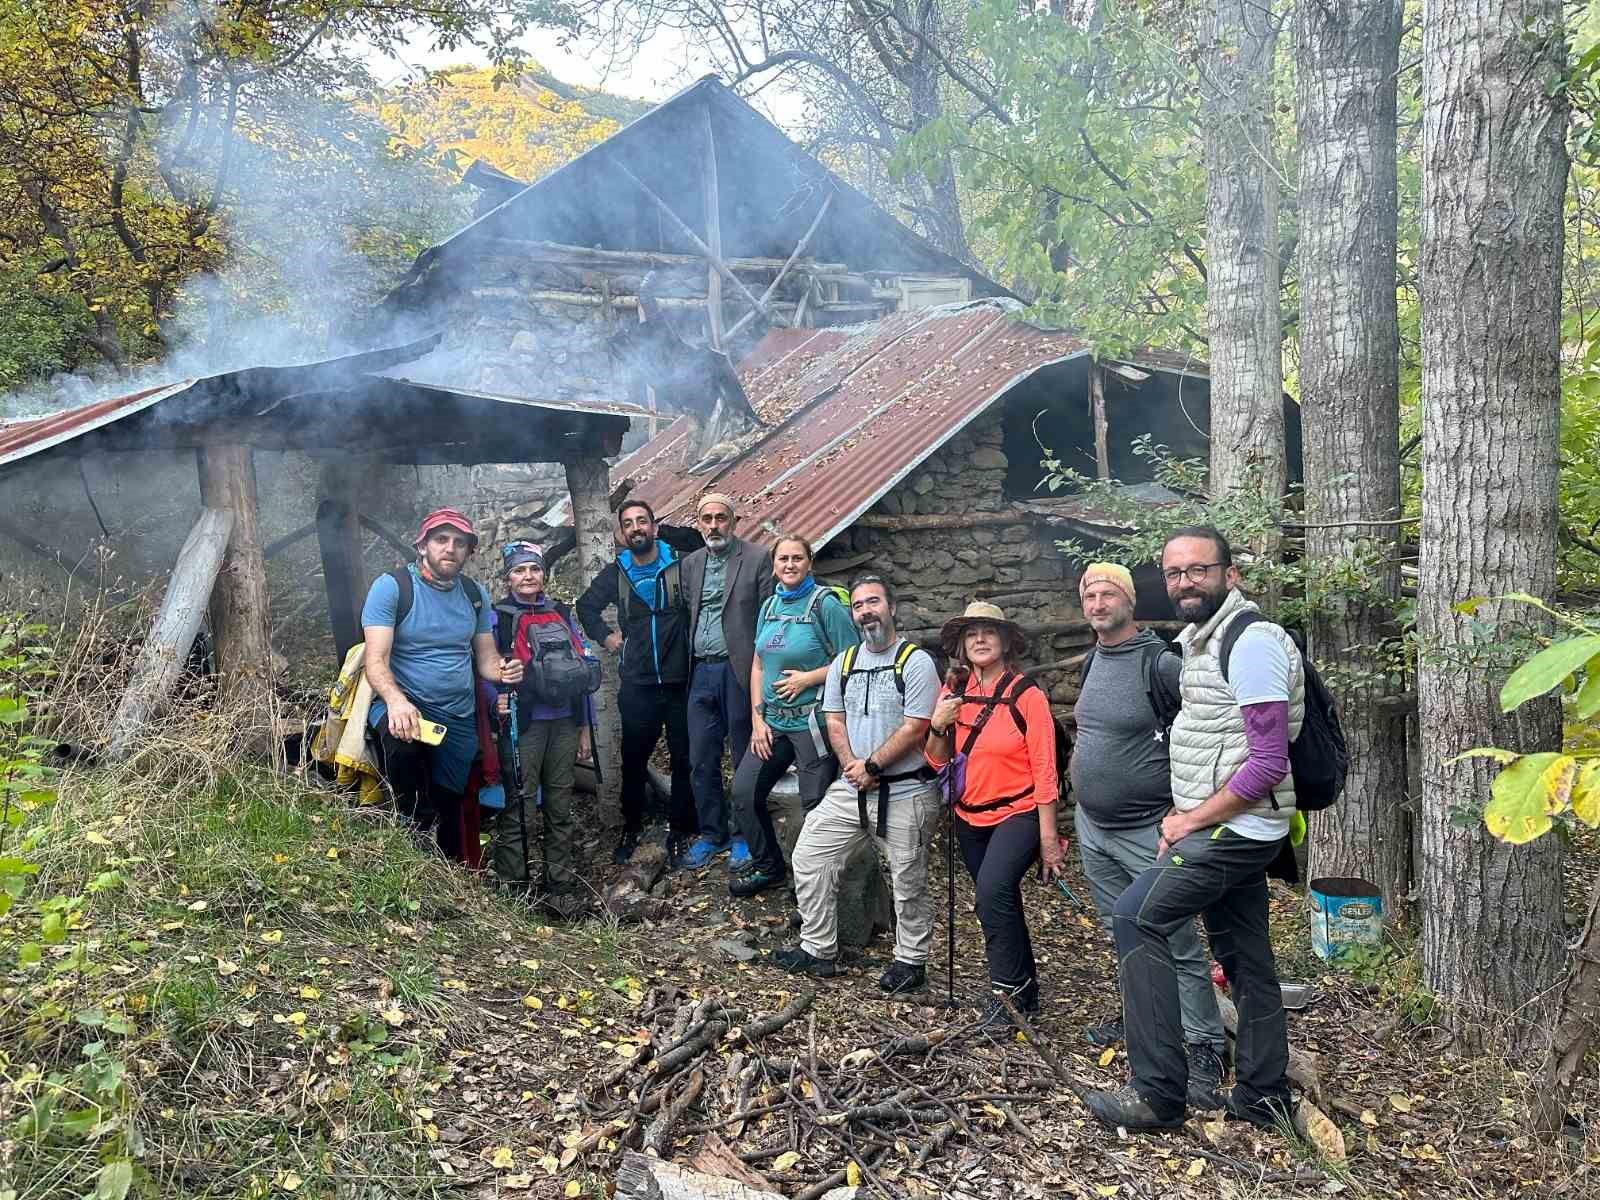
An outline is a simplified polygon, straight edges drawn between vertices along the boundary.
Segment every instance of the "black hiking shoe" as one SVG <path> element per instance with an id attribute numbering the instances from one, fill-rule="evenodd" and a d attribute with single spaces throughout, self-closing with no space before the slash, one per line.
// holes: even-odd
<path id="1" fill-rule="evenodd" d="M 615 865 L 626 865 L 631 859 L 639 844 L 642 831 L 635 829 L 624 829 L 612 856 L 612 860 Z"/>
<path id="2" fill-rule="evenodd" d="M 1158 1114 L 1133 1085 L 1127 1084 L 1114 1090 L 1097 1090 L 1086 1093 L 1083 1098 L 1086 1105 L 1097 1119 L 1109 1127 L 1136 1130 L 1172 1129 L 1182 1127 L 1185 1113 L 1180 1109 L 1174 1116 L 1164 1117 Z"/>
<path id="3" fill-rule="evenodd" d="M 1217 1093 L 1223 1078 L 1224 1068 L 1222 1057 L 1212 1045 L 1191 1043 L 1186 1045 L 1188 1068 L 1187 1104 L 1190 1109 L 1214 1110 L 1222 1106 Z"/>
<path id="4" fill-rule="evenodd" d="M 588 914 L 588 903 L 582 895 L 572 892 L 548 893 L 544 899 L 542 907 L 544 912 L 556 920 L 566 923 L 579 921 Z"/>
<path id="5" fill-rule="evenodd" d="M 1000 998 L 996 997 L 990 1000 L 974 1025 L 975 1032 L 992 1036 L 1005 1037 L 1017 1028 L 1009 1012 Z M 1025 1017 L 1030 1017 L 1037 1013 L 1037 1003 L 1031 1007 L 1017 1004 L 1018 1011 Z"/>
<path id="6" fill-rule="evenodd" d="M 1119 1044 L 1125 1040 L 1124 1022 L 1120 1016 L 1103 1023 L 1086 1027 L 1083 1032 L 1086 1040 L 1092 1046 L 1102 1048 Z"/>
<path id="7" fill-rule="evenodd" d="M 773 953 L 772 961 L 782 969 L 792 974 L 806 974 L 821 977 L 833 977 L 837 972 L 835 960 L 815 957 L 801 947 L 781 949 Z"/>
<path id="8" fill-rule="evenodd" d="M 881 974 L 878 984 L 881 990 L 891 995 L 901 995 L 925 991 L 927 987 L 927 974 L 925 965 L 909 965 L 896 960 Z"/>
<path id="9" fill-rule="evenodd" d="M 1252 1100 L 1242 1100 L 1236 1096 L 1239 1090 L 1237 1086 L 1218 1094 L 1218 1101 L 1226 1116 L 1269 1130 L 1292 1128 L 1291 1110 L 1287 1099 L 1270 1099 L 1258 1097 Z"/>
<path id="10" fill-rule="evenodd" d="M 749 897 L 770 889 L 781 886 L 788 877 L 786 869 L 774 872 L 759 868 L 754 868 L 736 876 L 730 881 L 728 889 L 731 896 L 738 897 Z"/>

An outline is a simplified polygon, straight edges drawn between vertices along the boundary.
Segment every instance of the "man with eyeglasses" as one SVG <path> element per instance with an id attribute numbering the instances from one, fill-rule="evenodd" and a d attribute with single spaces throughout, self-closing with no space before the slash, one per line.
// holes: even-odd
<path id="1" fill-rule="evenodd" d="M 1229 1115 L 1269 1129 L 1290 1119 L 1286 1024 L 1270 941 L 1266 873 L 1288 835 L 1295 798 L 1287 751 L 1304 718 L 1304 668 L 1297 648 L 1285 629 L 1254 616 L 1258 606 L 1244 598 L 1226 537 L 1211 527 L 1186 527 L 1171 534 L 1162 552 L 1161 569 L 1173 607 L 1189 624 L 1177 639 L 1184 656 L 1181 678 L 1183 704 L 1169 735 L 1173 810 L 1161 821 L 1155 865 L 1130 883 L 1112 909 L 1132 1081 L 1117 1090 L 1089 1092 L 1085 1102 L 1104 1124 L 1132 1129 L 1176 1128 L 1184 1121 L 1189 1080 L 1171 935 L 1199 914 L 1205 922 L 1214 954 L 1231 982 L 1238 1009 L 1235 1087 L 1218 1098 Z M 1230 636 L 1229 627 L 1243 618 L 1247 627 Z"/>

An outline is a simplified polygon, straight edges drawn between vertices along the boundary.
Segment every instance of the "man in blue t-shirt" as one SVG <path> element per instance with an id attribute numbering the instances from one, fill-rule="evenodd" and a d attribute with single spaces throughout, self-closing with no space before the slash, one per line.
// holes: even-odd
<path id="1" fill-rule="evenodd" d="M 439 845 L 450 857 L 461 857 L 460 812 L 471 766 L 477 752 L 475 677 L 512 686 L 521 681 L 523 665 L 515 659 L 502 659 L 493 638 L 493 615 L 478 586 L 460 573 L 479 542 L 470 520 L 456 509 L 442 508 L 425 517 L 415 542 L 419 560 L 407 567 L 408 587 L 391 574 L 380 576 L 370 587 L 361 616 L 366 649 L 365 674 L 375 694 L 368 718 L 382 745 L 384 774 L 401 812 L 425 834 L 437 824 Z M 444 726 L 444 738 L 435 746 L 418 739 L 424 721 Z"/>

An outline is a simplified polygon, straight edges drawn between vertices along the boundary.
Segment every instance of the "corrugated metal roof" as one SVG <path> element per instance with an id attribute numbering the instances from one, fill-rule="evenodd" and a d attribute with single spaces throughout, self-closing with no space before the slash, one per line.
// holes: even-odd
<path id="1" fill-rule="evenodd" d="M 982 301 L 889 316 L 879 322 L 848 328 L 774 330 L 738 368 L 751 404 L 773 427 L 736 459 L 696 475 L 689 472 L 688 422 L 682 418 L 612 468 L 612 483 L 633 479 L 631 496 L 648 500 L 661 520 L 680 525 L 691 522 L 695 498 L 709 490 L 727 492 L 741 504 L 741 536 L 769 544 L 777 530 L 802 534 L 820 547 L 848 526 L 948 440 L 1034 371 L 1087 353 L 1085 345 L 1068 333 L 1042 330 L 1015 320 L 1016 303 Z"/>
<path id="2" fill-rule="evenodd" d="M 0 468 L 14 460 L 34 454 L 147 408 L 190 387 L 194 380 L 184 380 L 179 382 L 145 389 L 123 396 L 109 398 L 43 416 L 0 424 Z"/>

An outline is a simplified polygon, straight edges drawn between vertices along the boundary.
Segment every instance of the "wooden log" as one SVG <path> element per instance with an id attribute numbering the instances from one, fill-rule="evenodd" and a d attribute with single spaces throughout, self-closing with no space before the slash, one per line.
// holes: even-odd
<path id="1" fill-rule="evenodd" d="M 1288 1078 L 1302 1088 L 1318 1106 L 1326 1103 L 1316 1059 L 1314 1055 L 1290 1045 L 1288 1049 L 1289 1057 Z M 1238 1016 L 1236 1006 L 1230 997 L 1219 989 L 1215 989 L 1218 1003 L 1224 1025 L 1230 1038 L 1237 1038 Z"/>
<path id="2" fill-rule="evenodd" d="M 615 560 L 614 516 L 609 501 L 610 492 L 609 469 L 604 459 L 595 455 L 564 463 L 573 516 L 577 553 L 575 588 L 580 593 L 608 563 Z M 604 807 L 620 820 L 620 814 L 611 809 L 620 799 L 621 743 L 618 707 L 617 674 L 614 661 L 602 673 L 602 685 L 594 695 L 596 718 L 594 753 L 601 777 L 599 786 Z"/>
<path id="3" fill-rule="evenodd" d="M 624 271 L 642 274 L 654 269 L 681 269 L 687 272 L 698 272 L 706 263 L 702 256 L 658 251 L 632 250 L 609 250 L 544 241 L 509 238 L 484 238 L 473 241 L 481 256 L 492 259 L 522 258 L 560 265 L 601 269 L 614 273 Z M 786 260 L 772 257 L 742 257 L 725 260 L 732 269 L 747 273 L 767 273 L 781 271 Z M 831 272 L 849 272 L 849 264 L 828 262 L 811 264 L 813 270 Z M 898 272 L 875 272 L 892 275 Z"/>
<path id="4" fill-rule="evenodd" d="M 320 468 L 318 487 L 317 529 L 332 638 L 335 645 L 336 661 L 341 663 L 351 647 L 363 640 L 359 616 L 367 585 L 363 561 L 357 501 L 359 493 L 359 473 L 352 459 L 338 459 L 323 463 Z"/>
<path id="5" fill-rule="evenodd" d="M 269 561 L 290 547 L 317 531 L 317 521 L 313 520 L 282 536 L 267 544 L 263 551 L 263 559 Z"/>
<path id="6" fill-rule="evenodd" d="M 107 755 L 114 762 L 125 758 L 136 744 L 149 720 L 156 714 L 172 692 L 198 632 L 224 558 L 235 517 L 231 511 L 204 508 L 181 548 L 162 605 L 111 724 L 112 735 Z"/>
<path id="7" fill-rule="evenodd" d="M 1092 361 L 1089 368 L 1089 402 L 1090 414 L 1093 424 L 1098 480 L 1109 481 L 1111 477 L 1108 446 L 1108 422 L 1105 404 L 1104 383 L 1104 367 Z"/>
<path id="8" fill-rule="evenodd" d="M 381 539 L 399 556 L 403 563 L 409 563 L 416 558 L 417 552 L 414 546 L 382 525 L 368 514 L 362 513 L 359 517 L 360 526 Z"/>
<path id="9" fill-rule="evenodd" d="M 720 204 L 716 155 L 716 144 L 709 107 L 701 109 L 705 138 L 702 182 L 705 227 L 707 231 L 707 243 L 714 257 L 720 261 L 723 251 L 720 217 Z M 710 344 L 713 349 L 720 350 L 724 344 L 722 278 L 713 264 L 707 268 L 707 298 L 706 305 Z"/>
<path id="10" fill-rule="evenodd" d="M 764 306 L 770 302 L 774 293 L 807 246 L 831 207 L 835 195 L 831 190 L 824 200 L 817 214 L 791 254 L 761 297 L 761 302 Z M 756 312 L 752 310 L 739 319 L 726 333 L 726 338 L 731 339 L 749 322 L 754 319 Z M 798 325 L 798 309 L 796 322 Z"/>
<path id="11" fill-rule="evenodd" d="M 899 514 L 867 513 L 856 519 L 855 527 L 901 532 L 958 530 L 1011 525 L 1025 525 L 1039 523 L 1040 518 L 1028 512 L 1019 510 L 1008 512 L 983 512 L 916 514 Z"/>
<path id="12" fill-rule="evenodd" d="M 205 507 L 232 511 L 234 516 L 223 564 L 212 593 L 211 614 L 223 705 L 245 721 L 251 742 L 261 741 L 272 728 L 272 651 L 270 637 L 269 595 L 259 525 L 256 478 L 251 447 L 244 444 L 205 445 L 197 451 L 201 500 Z"/>
<path id="13" fill-rule="evenodd" d="M 760 1190 L 739 1181 L 707 1175 L 689 1168 L 628 1150 L 624 1155 L 615 1180 L 617 1200 L 752 1200 L 785 1200 L 780 1193 Z"/>

